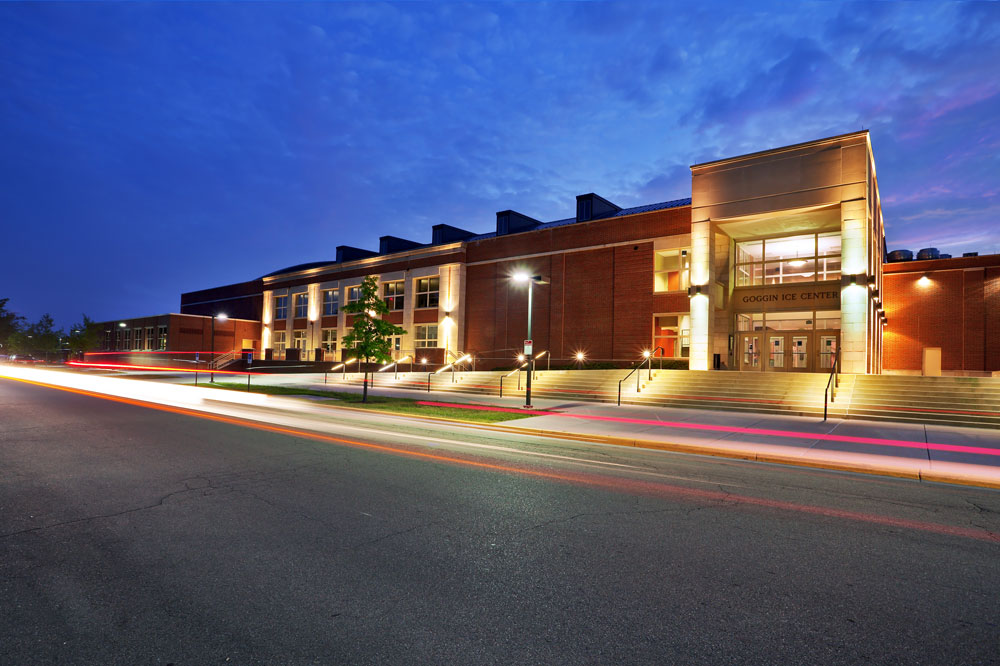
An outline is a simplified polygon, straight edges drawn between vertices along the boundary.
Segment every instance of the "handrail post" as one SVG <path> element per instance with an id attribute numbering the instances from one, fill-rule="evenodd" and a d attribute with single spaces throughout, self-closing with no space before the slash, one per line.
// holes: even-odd
<path id="1" fill-rule="evenodd" d="M 621 404 L 621 386 L 624 379 L 620 380 L 619 379 L 618 388 L 618 392 L 617 405 L 620 406 Z"/>
<path id="2" fill-rule="evenodd" d="M 428 372 L 427 383 L 427 393 L 431 392 L 431 378 L 434 373 L 433 372 L 429 373 Z"/>
<path id="3" fill-rule="evenodd" d="M 499 387 L 499 397 L 502 398 L 503 396 L 503 381 L 505 377 L 502 375 L 500 376 Z"/>

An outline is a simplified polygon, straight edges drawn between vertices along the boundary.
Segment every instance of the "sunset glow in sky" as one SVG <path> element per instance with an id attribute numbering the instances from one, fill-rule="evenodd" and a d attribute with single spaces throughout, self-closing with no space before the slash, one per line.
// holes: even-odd
<path id="1" fill-rule="evenodd" d="M 48 310 L 65 326 L 85 312 L 97 320 L 179 311 L 179 293 L 254 278 L 284 266 L 333 258 L 340 243 L 377 249 L 379 236 L 389 234 L 429 243 L 431 224 L 444 223 L 482 232 L 494 228 L 496 211 L 511 208 L 545 221 L 573 216 L 575 195 L 593 191 L 623 207 L 690 197 L 690 164 L 869 128 L 880 181 L 889 249 L 1000 252 L 1000 75 L 1000 3 L 659 3 L 148 4 L 0 4 L 0 215 L 0 298 L 32 320 Z"/>

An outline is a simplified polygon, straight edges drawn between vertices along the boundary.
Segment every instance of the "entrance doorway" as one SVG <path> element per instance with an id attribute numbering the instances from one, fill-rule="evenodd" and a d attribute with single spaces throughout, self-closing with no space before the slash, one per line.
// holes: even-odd
<path id="1" fill-rule="evenodd" d="M 839 330 L 819 331 L 766 331 L 744 332 L 739 334 L 739 368 L 744 371 L 787 372 L 825 372 L 831 369 L 839 344 Z"/>

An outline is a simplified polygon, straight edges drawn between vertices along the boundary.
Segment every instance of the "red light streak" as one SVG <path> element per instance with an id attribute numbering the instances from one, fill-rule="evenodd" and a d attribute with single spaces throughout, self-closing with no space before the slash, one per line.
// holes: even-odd
<path id="1" fill-rule="evenodd" d="M 817 440 L 903 448 L 924 449 L 995 456 L 1000 456 L 1000 449 L 948 444 L 830 434 L 717 425 L 699 424 L 619 417 L 564 413 L 539 410 L 531 410 L 452 403 L 420 401 L 421 405 L 538 415 L 641 425 L 648 425 L 681 429 L 792 438 L 813 439 Z"/>
<path id="2" fill-rule="evenodd" d="M 89 367 L 111 369 L 145 370 L 167 372 L 178 372 L 208 374 L 212 373 L 245 376 L 249 374 L 254 376 L 268 374 L 259 372 L 235 371 L 221 370 L 217 369 L 213 370 L 205 367 L 201 368 L 186 368 L 163 366 L 151 366 L 128 364 L 102 363 L 96 363 L 78 362 L 75 361 L 66 363 L 67 365 L 79 367 Z"/>
<path id="3" fill-rule="evenodd" d="M 432 453 L 401 447 L 359 441 L 293 428 L 278 426 L 183 408 L 175 407 L 17 378 L 4 378 L 29 384 L 171 413 L 202 418 L 218 422 L 291 436 L 430 461 L 545 479 L 553 481 L 600 488 L 618 493 L 625 492 L 647 496 L 695 501 L 724 503 L 732 508 L 755 507 L 872 524 L 887 527 L 906 529 L 973 539 L 1000 544 L 1000 535 L 976 529 L 864 513 L 701 489 L 692 488 L 651 481 L 622 479 L 618 477 L 606 477 L 580 472 L 553 472 L 527 467 L 486 462 L 482 460 Z"/>
<path id="4" fill-rule="evenodd" d="M 197 351 L 177 351 L 155 350 L 141 351 L 143 350 L 135 350 L 129 351 L 123 350 L 121 351 L 85 352 L 84 356 L 113 355 L 136 355 L 159 354 L 187 355 L 198 354 L 203 354 L 207 355 L 229 353 L 227 352 Z"/>

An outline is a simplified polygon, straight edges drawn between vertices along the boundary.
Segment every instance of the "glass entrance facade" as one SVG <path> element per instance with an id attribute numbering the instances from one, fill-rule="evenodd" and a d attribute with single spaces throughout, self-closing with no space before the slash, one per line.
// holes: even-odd
<path id="1" fill-rule="evenodd" d="M 737 332 L 737 362 L 740 370 L 749 371 L 784 372 L 819 372 L 830 369 L 839 346 L 840 311 L 800 311 L 796 312 L 741 313 L 736 315 L 735 328 Z"/>

